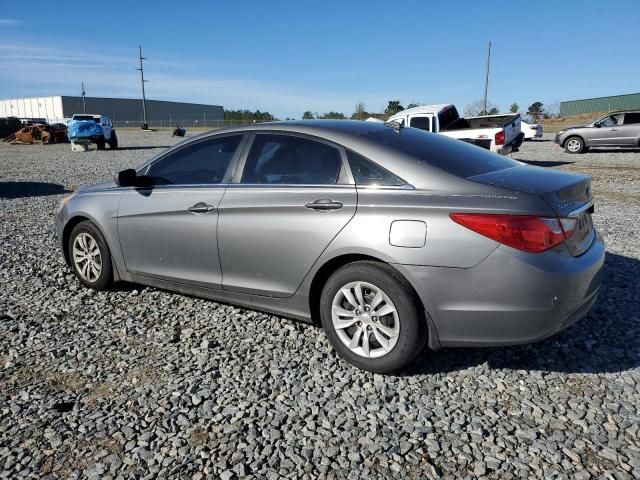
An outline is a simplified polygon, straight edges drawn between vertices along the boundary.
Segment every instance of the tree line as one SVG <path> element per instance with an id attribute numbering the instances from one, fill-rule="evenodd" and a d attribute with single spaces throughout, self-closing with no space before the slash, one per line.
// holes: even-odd
<path id="1" fill-rule="evenodd" d="M 331 111 L 324 113 L 313 112 L 307 109 L 302 115 L 302 120 L 321 119 L 346 119 L 365 120 L 372 117 L 384 120 L 406 109 L 399 100 L 395 99 L 388 101 L 387 105 L 383 112 L 369 112 L 363 102 L 359 102 L 355 105 L 353 113 L 349 116 L 337 111 Z M 526 114 L 534 120 L 554 118 L 559 116 L 559 106 L 558 102 L 546 108 L 542 102 L 536 101 L 529 106 L 526 112 L 521 112 L 519 104 L 515 102 L 510 105 L 508 112 Z M 224 120 L 236 121 L 248 123 L 274 121 L 279 119 L 268 112 L 262 112 L 258 109 L 254 112 L 246 109 L 224 110 Z M 500 113 L 500 108 L 489 101 L 485 109 L 483 100 L 476 100 L 465 107 L 463 112 L 465 116 L 495 115 Z M 421 105 L 418 103 L 411 103 L 406 106 L 407 109 Z M 295 120 L 287 117 L 286 120 Z"/>

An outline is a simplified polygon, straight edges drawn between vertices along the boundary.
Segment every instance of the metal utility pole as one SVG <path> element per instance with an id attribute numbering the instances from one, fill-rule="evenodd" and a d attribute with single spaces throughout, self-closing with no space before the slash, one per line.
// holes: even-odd
<path id="1" fill-rule="evenodd" d="M 490 67 L 491 45 L 491 41 L 488 44 L 488 49 L 486 66 L 485 83 L 484 89 L 483 110 L 483 115 L 487 115 L 487 103 L 488 87 Z"/>
<path id="2" fill-rule="evenodd" d="M 85 90 L 83 81 L 81 85 L 82 93 L 83 112 L 85 115 L 86 113 L 86 111 Z"/>
<path id="3" fill-rule="evenodd" d="M 139 54 L 140 68 L 136 69 L 141 72 L 142 99 L 143 116 L 143 120 L 142 129 L 148 129 L 147 116 L 146 108 L 145 87 L 145 82 L 148 81 L 144 79 L 143 64 L 143 60 L 146 60 L 146 58 L 142 57 L 142 53 L 141 46 L 139 46 Z"/>

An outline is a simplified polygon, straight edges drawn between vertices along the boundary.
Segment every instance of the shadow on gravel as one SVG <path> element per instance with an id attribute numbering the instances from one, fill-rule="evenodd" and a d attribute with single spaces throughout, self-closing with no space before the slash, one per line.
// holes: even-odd
<path id="1" fill-rule="evenodd" d="M 535 344 L 510 347 L 472 348 L 451 348 L 433 352 L 426 349 L 401 376 L 441 373 L 460 370 L 486 363 L 490 368 L 501 369 L 573 373 L 614 373 L 640 367 L 640 282 L 637 275 L 640 270 L 640 260 L 607 252 L 602 288 L 596 304 L 587 316 L 563 332 Z"/>
<path id="2" fill-rule="evenodd" d="M 532 166 L 549 167 L 553 167 L 575 163 L 576 162 L 570 161 L 546 161 L 526 160 L 518 160 Z"/>
<path id="3" fill-rule="evenodd" d="M 13 199 L 27 197 L 42 196 L 57 195 L 72 192 L 69 190 L 65 189 L 65 187 L 59 184 L 39 182 L 0 182 L 0 198 L 4 198 Z"/>
<path id="4" fill-rule="evenodd" d="M 590 148 L 587 153 L 598 153 L 596 154 L 605 153 L 640 153 L 640 148 L 610 148 L 606 149 Z"/>
<path id="5" fill-rule="evenodd" d="M 169 145 L 160 145 L 158 146 L 136 146 L 122 147 L 118 147 L 117 150 L 127 151 L 140 150 L 162 149 L 168 148 L 171 146 Z"/>

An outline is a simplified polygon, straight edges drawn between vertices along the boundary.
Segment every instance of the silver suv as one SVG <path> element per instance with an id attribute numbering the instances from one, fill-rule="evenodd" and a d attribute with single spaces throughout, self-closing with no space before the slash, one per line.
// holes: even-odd
<path id="1" fill-rule="evenodd" d="M 583 152 L 592 147 L 611 147 L 634 148 L 640 147 L 640 111 L 620 111 L 611 113 L 587 125 L 572 127 L 558 132 L 555 138 L 557 144 L 565 148 L 566 152 L 574 154 Z"/>

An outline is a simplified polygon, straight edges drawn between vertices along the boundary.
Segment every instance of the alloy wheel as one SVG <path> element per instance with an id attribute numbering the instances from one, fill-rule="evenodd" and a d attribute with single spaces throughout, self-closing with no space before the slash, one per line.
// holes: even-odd
<path id="1" fill-rule="evenodd" d="M 73 260 L 78 274 L 86 281 L 92 283 L 96 282 L 100 277 L 102 270 L 102 258 L 97 241 L 88 233 L 82 232 L 75 237 L 73 244 Z"/>
<path id="2" fill-rule="evenodd" d="M 572 152 L 578 152 L 581 148 L 581 143 L 579 140 L 575 139 L 570 139 L 567 143 L 567 149 Z"/>
<path id="3" fill-rule="evenodd" d="M 395 306 L 387 294 L 377 286 L 366 282 L 350 282 L 338 290 L 334 297 L 332 305 L 332 324 L 339 338 L 353 353 L 366 358 L 379 358 L 391 352 L 397 343 L 400 331 L 400 320 Z"/>

